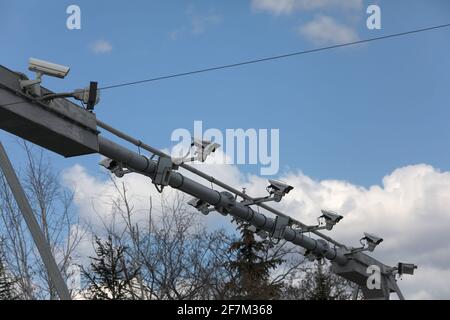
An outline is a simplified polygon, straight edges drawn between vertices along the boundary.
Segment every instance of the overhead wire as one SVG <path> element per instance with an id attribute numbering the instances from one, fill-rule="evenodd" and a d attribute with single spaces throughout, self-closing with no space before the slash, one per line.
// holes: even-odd
<path id="1" fill-rule="evenodd" d="M 283 59 L 291 57 L 314 53 L 329 50 L 366 43 L 404 36 L 434 30 L 450 27 L 450 23 L 444 24 L 397 33 L 376 37 L 328 46 L 306 50 L 294 52 L 257 59 L 249 60 L 235 63 L 216 66 L 189 71 L 185 72 L 166 75 L 140 80 L 111 85 L 99 88 L 99 90 L 105 90 L 123 87 L 158 81 L 174 78 L 187 76 L 225 69 L 234 68 L 247 65 Z"/>
<path id="2" fill-rule="evenodd" d="M 277 55 L 257 59 L 249 60 L 228 64 L 193 70 L 185 72 L 166 75 L 150 78 L 134 81 L 115 84 L 98 88 L 99 91 L 102 91 L 117 88 L 164 80 L 209 72 L 238 67 L 270 61 L 283 59 L 295 56 L 298 56 L 325 51 L 345 47 L 393 38 L 396 38 L 419 33 L 446 28 L 450 27 L 450 23 L 443 24 L 396 33 L 370 38 L 323 47 Z M 23 101 L 14 102 L 0 105 L 0 107 L 4 107 L 22 103 Z"/>

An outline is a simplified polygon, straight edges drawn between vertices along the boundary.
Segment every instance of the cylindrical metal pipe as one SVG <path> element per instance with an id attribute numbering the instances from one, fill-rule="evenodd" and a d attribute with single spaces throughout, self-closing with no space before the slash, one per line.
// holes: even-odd
<path id="1" fill-rule="evenodd" d="M 275 220 L 267 217 L 236 201 L 232 194 L 225 192 L 219 192 L 203 185 L 182 175 L 178 172 L 173 171 L 170 176 L 169 185 L 174 188 L 191 195 L 208 203 L 218 209 L 224 208 L 227 213 L 235 217 L 242 219 L 255 226 L 270 233 L 274 232 L 275 224 Z M 127 149 L 103 137 L 99 136 L 99 153 L 107 157 L 122 163 L 131 170 L 147 175 L 151 178 L 154 176 L 157 165 L 154 161 Z M 342 248 L 331 248 L 326 241 L 313 239 L 305 235 L 301 232 L 290 228 L 286 228 L 283 236 L 285 240 L 289 241 L 306 249 L 315 254 L 344 265 L 347 259 Z"/>
<path id="2" fill-rule="evenodd" d="M 158 149 L 157 149 L 146 144 L 140 140 L 136 139 L 125 133 L 97 119 L 98 126 L 104 129 L 118 137 L 139 147 L 159 156 L 166 157 L 170 157 Z M 211 176 L 185 163 L 184 163 L 179 166 L 201 177 L 206 180 L 223 188 L 247 200 L 254 201 L 254 199 L 247 194 L 234 188 Z M 344 245 L 320 232 L 316 230 L 311 231 L 311 232 L 336 246 L 340 247 L 344 247 Z M 260 203 L 256 205 L 275 214 L 283 217 L 287 217 L 285 214 L 275 209 L 264 203 Z M 306 225 L 295 219 L 288 217 L 298 225 L 303 228 L 307 227 Z"/>

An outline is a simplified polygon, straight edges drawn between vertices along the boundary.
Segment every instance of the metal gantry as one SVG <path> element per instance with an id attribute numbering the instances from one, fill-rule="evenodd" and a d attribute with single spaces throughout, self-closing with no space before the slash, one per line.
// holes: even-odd
<path id="1" fill-rule="evenodd" d="M 102 164 L 120 177 L 126 172 L 132 172 L 144 175 L 150 178 L 160 191 L 168 186 L 190 195 L 196 199 L 195 205 L 202 208 L 203 213 L 215 211 L 228 215 L 252 225 L 255 231 L 268 233 L 273 238 L 286 240 L 305 249 L 308 256 L 319 259 L 324 258 L 331 261 L 335 273 L 359 286 L 367 299 L 389 299 L 390 293 L 395 291 L 402 300 L 403 296 L 396 282 L 395 275 L 399 272 L 397 267 L 390 267 L 365 253 L 366 249 L 348 247 L 318 231 L 326 227 L 310 227 L 284 213 L 269 206 L 265 203 L 216 179 L 185 163 L 177 164 L 173 163 L 170 156 L 124 133 L 97 119 L 92 110 L 93 98 L 88 96 L 93 90 L 87 91 L 84 98 L 91 102 L 90 110 L 85 109 L 58 95 L 42 87 L 28 91 L 20 84 L 24 81 L 30 82 L 21 74 L 0 66 L 0 128 L 43 147 L 66 157 L 70 157 L 98 153 L 106 157 L 107 161 Z M 103 129 L 126 141 L 146 150 L 154 155 L 150 158 L 135 152 L 101 135 L 99 129 Z M 379 287 L 369 288 L 365 284 L 370 275 L 367 270 L 369 266 L 376 266 L 380 272 Z M 219 191 L 191 179 L 179 172 L 180 167 L 220 187 L 225 191 Z M 326 229 L 330 230 L 342 217 L 328 211 L 323 211 L 323 218 L 337 221 L 328 221 Z M 258 206 L 274 214 L 275 218 L 269 217 L 254 210 L 251 206 Z M 275 201 L 279 201 L 284 194 L 277 194 L 279 187 L 273 184 Z M 374 247 L 380 242 L 376 243 L 366 234 L 366 241 Z M 53 97 L 47 100 L 35 95 L 39 91 L 41 96 Z M 319 238 L 312 238 L 304 233 L 313 233 Z M 58 292 L 61 298 L 65 298 L 63 290 Z M 38 248 L 42 246 L 41 241 L 35 241 Z"/>

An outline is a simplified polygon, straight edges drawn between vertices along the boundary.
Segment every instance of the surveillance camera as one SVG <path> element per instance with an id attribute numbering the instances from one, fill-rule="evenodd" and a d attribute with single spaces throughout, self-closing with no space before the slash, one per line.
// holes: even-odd
<path id="1" fill-rule="evenodd" d="M 270 186 L 268 187 L 272 189 L 275 191 L 279 191 L 285 194 L 289 193 L 293 188 L 293 187 L 286 184 L 282 182 L 275 180 L 269 180 Z"/>
<path id="2" fill-rule="evenodd" d="M 364 239 L 368 241 L 378 245 L 379 244 L 383 241 L 383 239 L 375 235 L 368 233 L 364 233 Z"/>
<path id="3" fill-rule="evenodd" d="M 398 272 L 398 274 L 401 275 L 405 274 L 412 275 L 414 274 L 414 270 L 418 268 L 416 265 L 412 264 L 402 263 L 398 263 L 398 268 L 397 266 Z"/>
<path id="4" fill-rule="evenodd" d="M 192 198 L 192 199 L 188 201 L 188 204 L 194 207 L 194 208 L 198 208 L 200 206 L 204 204 L 204 201 L 201 200 L 197 198 Z"/>
<path id="5" fill-rule="evenodd" d="M 276 202 L 280 202 L 283 197 L 290 192 L 293 188 L 293 187 L 286 184 L 282 182 L 274 180 L 269 180 L 270 185 L 267 187 L 268 193 L 274 196 L 274 201 Z"/>
<path id="6" fill-rule="evenodd" d="M 177 165 L 181 165 L 182 163 L 195 161 L 197 160 L 203 162 L 205 162 L 207 158 L 210 154 L 215 152 L 220 146 L 220 144 L 216 143 L 206 140 L 202 140 L 194 138 L 190 146 L 195 148 L 193 157 L 190 156 L 191 151 L 183 157 L 172 157 L 172 162 Z"/>
<path id="7" fill-rule="evenodd" d="M 104 167 L 111 172 L 117 176 L 115 177 L 122 178 L 127 172 L 123 169 L 123 165 L 115 160 L 114 160 L 107 158 L 99 162 L 100 165 Z"/>
<path id="8" fill-rule="evenodd" d="M 248 227 L 248 230 L 253 233 L 254 233 L 259 237 L 264 240 L 268 238 L 268 236 L 269 236 L 267 232 L 256 227 L 252 225 Z"/>
<path id="9" fill-rule="evenodd" d="M 109 170 L 110 170 L 114 167 L 117 166 L 117 162 L 114 160 L 107 158 L 106 158 L 101 161 L 98 163 L 102 166 Z"/>
<path id="10" fill-rule="evenodd" d="M 193 198 L 187 203 L 191 206 L 195 208 L 199 211 L 205 215 L 208 215 L 210 211 L 209 206 L 209 204 L 204 201 L 197 198 Z"/>
<path id="11" fill-rule="evenodd" d="M 327 231 L 328 230 L 332 230 L 332 229 L 339 221 L 343 219 L 343 216 L 340 215 L 335 212 L 328 210 L 321 210 L 322 214 L 323 215 L 319 218 L 323 218 L 325 221 Z"/>
<path id="12" fill-rule="evenodd" d="M 199 148 L 204 148 L 211 144 L 212 142 L 208 140 L 203 140 L 196 138 L 194 138 L 193 137 L 191 146 L 195 146 Z"/>
<path id="13" fill-rule="evenodd" d="M 39 74 L 46 75 L 63 79 L 64 78 L 66 77 L 70 70 L 70 68 L 66 66 L 60 65 L 45 61 L 33 58 L 29 58 L 29 70 L 35 72 Z"/>
<path id="14" fill-rule="evenodd" d="M 216 143 L 206 140 L 202 140 L 194 138 L 192 144 L 190 145 L 196 147 L 196 154 L 199 158 L 198 160 L 204 162 L 210 154 L 215 152 L 220 146 L 220 144 Z"/>
<path id="15" fill-rule="evenodd" d="M 364 233 L 364 237 L 360 240 L 364 240 L 366 241 L 368 246 L 368 250 L 372 252 L 383 240 L 383 239 L 375 235 L 368 233 Z"/>

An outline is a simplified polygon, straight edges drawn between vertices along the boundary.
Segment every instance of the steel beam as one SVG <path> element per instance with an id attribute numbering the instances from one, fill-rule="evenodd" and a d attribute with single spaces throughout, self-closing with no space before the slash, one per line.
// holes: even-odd
<path id="1" fill-rule="evenodd" d="M 19 74 L 0 65 L 0 128 L 40 146 L 66 157 L 70 157 L 94 153 L 98 152 L 97 134 L 98 134 L 95 115 L 66 99 L 56 99 L 45 101 L 41 101 L 24 93 L 20 88 L 19 81 L 24 78 Z M 42 88 L 42 94 L 52 94 L 49 90 Z"/>

